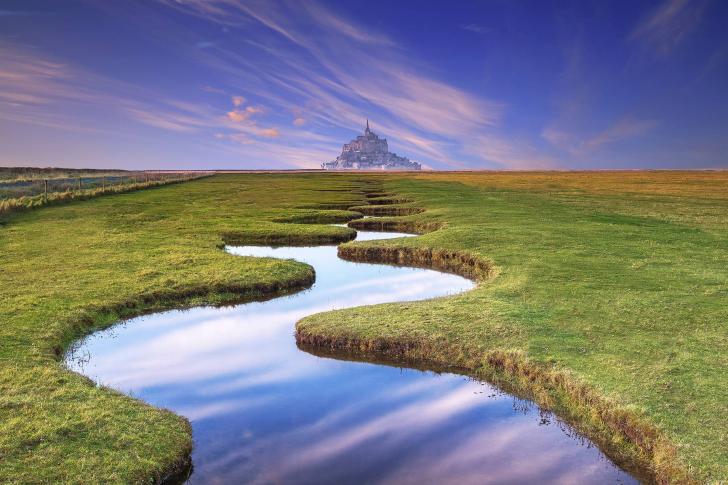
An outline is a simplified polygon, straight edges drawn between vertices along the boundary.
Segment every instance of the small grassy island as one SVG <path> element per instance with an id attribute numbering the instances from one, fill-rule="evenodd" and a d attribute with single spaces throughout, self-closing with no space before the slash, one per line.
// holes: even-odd
<path id="1" fill-rule="evenodd" d="M 429 301 L 368 306 L 314 315 L 297 323 L 297 340 L 305 351 L 444 368 L 486 379 L 555 411 L 600 445 L 618 463 L 647 469 L 654 480 L 665 482 L 718 482 L 728 480 L 728 221 L 728 172 L 574 172 L 446 173 L 273 173 L 217 175 L 187 182 L 98 197 L 4 215 L 0 221 L 0 483 L 153 483 L 163 481 L 188 464 L 192 439 L 187 419 L 90 382 L 63 367 L 61 356 L 78 338 L 130 316 L 169 308 L 248 301 L 307 288 L 316 278 L 310 266 L 295 261 L 233 256 L 219 249 L 225 244 L 303 245 L 341 243 L 341 258 L 429 266 L 462 274 L 480 282 L 475 290 Z M 391 229 L 423 234 L 416 238 L 355 242 L 353 229 L 325 224 L 359 219 L 364 213 L 378 218 L 354 221 L 353 227 Z"/>

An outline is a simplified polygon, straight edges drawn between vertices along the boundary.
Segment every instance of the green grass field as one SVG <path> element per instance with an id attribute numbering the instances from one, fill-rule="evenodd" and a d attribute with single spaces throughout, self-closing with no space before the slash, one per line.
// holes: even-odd
<path id="1" fill-rule="evenodd" d="M 366 204 L 360 190 L 380 191 L 409 200 L 382 212 L 415 212 L 402 207 L 425 208 L 425 212 L 382 219 L 385 226 L 432 232 L 417 238 L 346 244 L 342 250 L 347 257 L 382 259 L 391 252 L 461 271 L 450 255 L 485 265 L 478 288 L 462 295 L 425 302 L 375 306 L 311 316 L 298 323 L 298 333 L 320 344 L 362 352 L 361 359 L 388 352 L 388 358 L 409 358 L 439 366 L 454 365 L 476 376 L 484 376 L 555 409 L 607 448 L 619 460 L 638 460 L 666 480 L 720 481 L 728 479 L 728 242 L 728 172 L 614 172 L 590 173 L 294 174 L 224 175 L 142 191 L 108 196 L 7 216 L 0 224 L 0 323 L 0 483 L 70 482 L 99 483 L 155 482 L 184 462 L 192 444 L 186 420 L 106 389 L 93 387 L 85 378 L 66 371 L 59 362 L 62 351 L 78 337 L 125 317 L 161 308 L 249 299 L 305 287 L 314 277 L 309 266 L 293 262 L 229 256 L 218 248 L 225 242 L 296 244 L 348 241 L 351 230 L 314 223 L 341 221 L 358 215 L 341 209 Z"/>

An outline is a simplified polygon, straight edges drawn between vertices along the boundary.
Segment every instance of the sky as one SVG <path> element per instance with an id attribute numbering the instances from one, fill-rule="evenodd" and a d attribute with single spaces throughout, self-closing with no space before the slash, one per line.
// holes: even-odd
<path id="1" fill-rule="evenodd" d="M 728 168 L 728 3 L 720 0 L 592 1 L 410 1 L 82 0 L 0 0 L 0 166 L 46 166 L 142 169 L 281 169 L 316 168 L 340 154 L 342 144 L 362 133 L 367 117 L 374 132 L 388 139 L 390 150 L 435 170 L 520 169 Z"/>

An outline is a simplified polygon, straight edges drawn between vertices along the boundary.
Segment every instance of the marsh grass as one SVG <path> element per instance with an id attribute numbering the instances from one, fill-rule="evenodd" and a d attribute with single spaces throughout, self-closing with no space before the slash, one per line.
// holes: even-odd
<path id="1" fill-rule="evenodd" d="M 350 210 L 358 212 L 364 215 L 375 216 L 397 216 L 417 214 L 423 212 L 426 210 L 420 207 L 412 206 L 391 205 L 391 204 L 378 205 L 372 204 L 373 205 L 351 206 Z"/>
<path id="2" fill-rule="evenodd" d="M 204 177 L 209 175 L 198 175 L 193 177 L 186 176 L 177 178 L 171 177 L 160 180 L 111 185 L 99 187 L 77 190 L 69 190 L 53 192 L 49 192 L 47 196 L 43 194 L 10 198 L 0 200 L 0 217 L 13 213 L 52 205 L 56 205 L 72 201 L 83 200 L 104 195 L 115 194 L 151 188 L 158 187 L 164 185 L 181 182 Z"/>
<path id="3" fill-rule="evenodd" d="M 725 172 L 628 172 L 620 173 L 268 174 L 216 176 L 187 183 L 103 197 L 8 215 L 0 229 L 0 289 L 0 483 L 136 483 L 157 481 L 183 466 L 193 442 L 185 419 L 90 383 L 87 379 L 64 369 L 58 358 L 76 338 L 126 317 L 166 308 L 254 299 L 304 288 L 313 280 L 312 268 L 300 263 L 266 258 L 234 257 L 218 249 L 225 243 L 298 244 L 349 241 L 354 233 L 348 228 L 303 223 L 346 219 L 345 206 L 387 216 L 353 221 L 352 226 L 418 232 L 422 237 L 345 244 L 340 250 L 345 257 L 434 266 L 470 274 L 482 284 L 462 295 L 428 301 L 369 306 L 310 316 L 298 324 L 299 336 L 321 346 L 340 341 L 357 352 L 372 351 L 459 368 L 508 388 L 524 390 L 594 437 L 615 456 L 633 457 L 643 452 L 659 478 L 717 481 L 728 478 L 726 379 L 728 370 L 728 176 Z M 405 203 L 367 205 L 365 201 L 385 197 L 413 201 Z"/>
<path id="4" fill-rule="evenodd" d="M 186 466 L 193 440 L 186 419 L 93 384 L 84 377 L 66 370 L 60 361 L 62 354 L 77 338 L 126 318 L 152 311 L 197 305 L 256 300 L 309 287 L 315 278 L 312 268 L 302 263 L 265 258 L 236 257 L 220 250 L 224 242 L 306 244 L 352 240 L 355 233 L 349 228 L 309 224 L 281 224 L 273 220 L 290 215 L 292 205 L 351 200 L 352 179 L 264 175 L 259 177 L 218 176 L 145 190 L 115 194 L 8 215 L 0 229 L 0 291 L 0 483 L 153 483 Z M 307 216 L 323 221 L 341 220 L 342 212 L 306 211 Z M 319 187 L 347 187 L 344 191 L 319 192 Z"/>
<path id="5" fill-rule="evenodd" d="M 720 481 L 728 478 L 728 406 L 725 391 L 728 386 L 728 175 L 724 172 L 602 172 L 596 173 L 507 173 L 417 174 L 383 177 L 384 193 L 416 201 L 409 206 L 427 208 L 424 213 L 353 221 L 351 226 L 421 233 L 422 237 L 346 244 L 339 249 L 344 258 L 439 266 L 431 261 L 431 251 L 467 254 L 491 264 L 496 275 L 466 294 L 424 302 L 392 304 L 343 310 L 306 317 L 296 327 L 302 344 L 385 354 L 446 366 L 451 365 L 530 394 L 532 398 L 573 421 L 616 457 L 643 462 L 658 481 Z"/>

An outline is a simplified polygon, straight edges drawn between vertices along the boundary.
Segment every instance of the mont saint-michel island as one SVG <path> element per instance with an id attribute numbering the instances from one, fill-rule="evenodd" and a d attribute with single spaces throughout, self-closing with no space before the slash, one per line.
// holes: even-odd
<path id="1" fill-rule="evenodd" d="M 334 161 L 322 163 L 322 169 L 327 170 L 421 170 L 421 164 L 410 160 L 405 157 L 389 152 L 388 145 L 386 138 L 381 138 L 371 130 L 367 118 L 365 132 L 344 145 L 341 153 Z"/>

